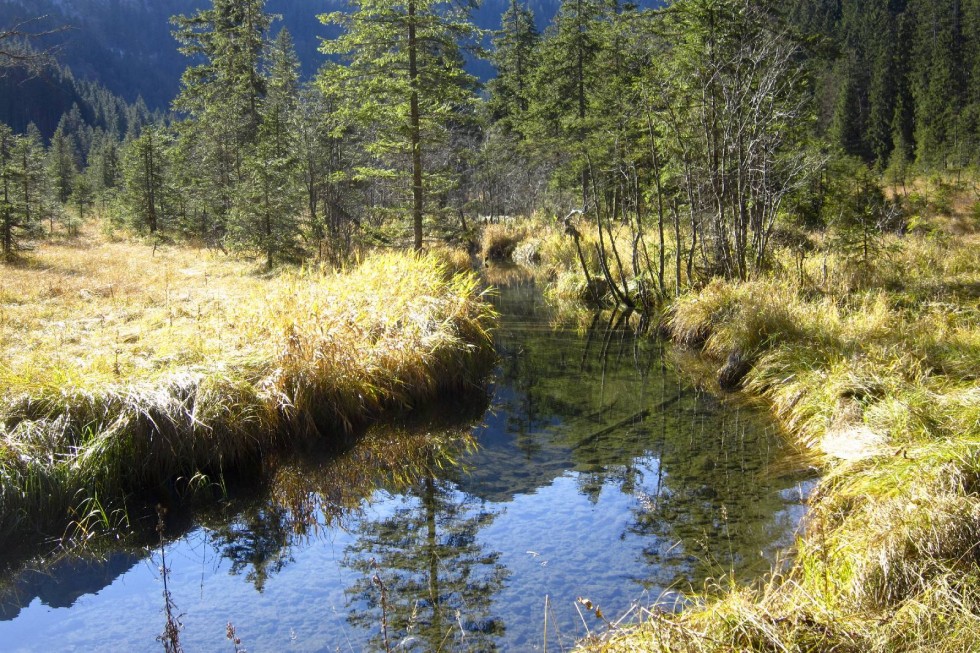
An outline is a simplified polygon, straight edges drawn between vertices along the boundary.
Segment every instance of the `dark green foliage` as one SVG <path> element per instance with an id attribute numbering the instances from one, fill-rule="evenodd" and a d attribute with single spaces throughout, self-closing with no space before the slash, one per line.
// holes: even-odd
<path id="1" fill-rule="evenodd" d="M 381 183 L 380 194 L 387 196 L 373 207 L 378 213 L 400 216 L 410 212 L 414 248 L 422 248 L 425 217 L 439 211 L 433 204 L 450 189 L 455 177 L 451 164 L 451 138 L 474 114 L 476 80 L 464 71 L 461 48 L 472 43 L 479 33 L 469 20 L 469 6 L 456 6 L 441 0 L 407 0 L 395 3 L 384 0 L 361 0 L 352 3 L 351 13 L 337 12 L 320 17 L 325 24 L 342 26 L 344 33 L 333 40 L 324 42 L 323 52 L 343 58 L 343 65 L 324 67 L 319 82 L 324 92 L 338 98 L 344 122 L 357 130 L 365 154 L 355 173 L 361 180 Z"/>
<path id="2" fill-rule="evenodd" d="M 901 225 L 901 213 L 896 205 L 886 200 L 881 188 L 878 176 L 860 160 L 852 157 L 845 157 L 831 162 L 827 175 L 829 182 L 825 192 L 825 203 L 823 207 L 824 220 L 831 228 L 831 245 L 835 251 L 841 252 L 847 257 L 865 265 L 881 251 L 883 237 L 887 232 L 897 230 Z"/>
<path id="3" fill-rule="evenodd" d="M 127 211 L 130 224 L 138 230 L 153 233 L 168 227 L 172 217 L 168 211 L 165 181 L 168 172 L 166 148 L 169 144 L 164 130 L 153 126 L 145 128 L 140 136 L 129 141 L 124 149 L 122 175 L 125 183 L 125 190 L 123 194 L 123 203 Z"/>
<path id="4" fill-rule="evenodd" d="M 264 254 L 267 268 L 271 269 L 277 259 L 295 258 L 298 247 L 298 216 L 301 198 L 299 158 L 295 128 L 299 98 L 298 75 L 299 66 L 288 31 L 282 30 L 271 47 L 267 59 L 268 79 L 266 96 L 260 110 L 257 142 L 248 151 L 242 163 L 242 180 L 237 189 L 229 226 L 232 243 L 244 249 L 256 250 Z"/>
<path id="5" fill-rule="evenodd" d="M 507 10 L 502 16 L 500 29 L 494 35 L 492 52 L 490 59 L 496 70 L 496 76 L 487 84 L 490 94 L 487 104 L 490 120 L 500 125 L 508 132 L 517 132 L 527 110 L 532 90 L 532 75 L 535 63 L 535 53 L 541 39 L 535 26 L 533 12 L 517 0 L 512 0 Z"/>
<path id="6" fill-rule="evenodd" d="M 266 81 L 260 68 L 271 16 L 264 12 L 264 0 L 237 2 L 230 0 L 215 0 L 212 7 L 188 16 L 174 17 L 175 36 L 181 44 L 181 51 L 195 62 L 184 72 L 181 89 L 173 108 L 187 116 L 178 127 L 179 159 L 185 176 L 181 185 L 189 193 L 188 210 L 200 217 L 200 236 L 208 240 L 220 240 L 226 233 L 238 186 L 244 179 L 243 163 L 248 149 L 255 145 L 261 120 L 261 105 L 266 92 Z"/>
<path id="7" fill-rule="evenodd" d="M 821 44 L 812 50 L 809 66 L 823 82 L 816 87 L 814 99 L 826 118 L 823 124 L 828 137 L 849 155 L 856 155 L 882 169 L 912 161 L 925 170 L 971 167 L 980 163 L 977 153 L 980 133 L 980 2 L 974 0 L 805 0 L 801 2 L 785 2 L 787 13 L 802 33 Z"/>
<path id="8" fill-rule="evenodd" d="M 48 153 L 49 171 L 55 197 L 62 203 L 67 202 L 71 194 L 73 180 L 78 171 L 80 163 L 74 137 L 66 132 L 63 124 L 60 124 L 52 137 Z"/>
<path id="9" fill-rule="evenodd" d="M 26 135 L 15 135 L 8 125 L 0 123 L 0 257 L 7 261 L 15 256 L 16 252 L 24 247 L 26 239 L 40 234 L 43 211 L 42 199 L 46 184 L 43 147 L 36 129 L 30 129 Z"/>

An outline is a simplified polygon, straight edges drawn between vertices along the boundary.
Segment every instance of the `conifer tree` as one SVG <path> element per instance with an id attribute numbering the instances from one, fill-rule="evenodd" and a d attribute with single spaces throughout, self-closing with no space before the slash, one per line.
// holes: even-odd
<path id="1" fill-rule="evenodd" d="M 343 57 L 344 65 L 327 67 L 320 83 L 335 90 L 347 100 L 343 109 L 347 119 L 365 135 L 365 148 L 371 159 L 357 171 L 362 178 L 394 182 L 398 195 L 396 211 L 406 204 L 406 195 L 410 196 L 414 248 L 421 249 L 423 242 L 423 226 L 427 195 L 434 196 L 445 182 L 432 155 L 434 148 L 447 141 L 450 130 L 475 104 L 475 79 L 463 70 L 460 47 L 474 38 L 478 32 L 469 19 L 469 6 L 437 0 L 353 0 L 351 12 L 337 12 L 320 16 L 324 23 L 342 26 L 344 33 L 334 40 L 325 42 L 322 52 Z"/>
<path id="2" fill-rule="evenodd" d="M 551 141 L 562 150 L 573 154 L 572 175 L 579 181 L 584 207 L 589 192 L 585 142 L 589 129 L 588 122 L 593 95 L 599 84 L 599 71 L 596 62 L 603 45 L 600 22 L 606 18 L 607 4 L 599 0 L 563 0 L 538 49 L 538 62 L 533 79 L 534 92 L 531 103 L 531 127 L 535 139 L 541 142 Z"/>
<path id="3" fill-rule="evenodd" d="M 40 132 L 32 122 L 24 135 L 16 137 L 14 154 L 18 168 L 19 181 L 17 193 L 19 208 L 26 231 L 33 232 L 37 231 L 45 212 L 45 196 L 48 191 L 45 161 L 46 154 Z"/>
<path id="4" fill-rule="evenodd" d="M 490 59 L 496 70 L 496 76 L 487 84 L 490 95 L 488 102 L 489 117 L 494 123 L 499 124 L 509 133 L 520 132 L 531 90 L 535 51 L 539 44 L 540 38 L 534 22 L 533 12 L 519 0 L 512 0 L 501 18 L 501 27 L 494 36 L 492 53 Z"/>
<path id="5" fill-rule="evenodd" d="M 15 135 L 8 125 L 0 123 L 0 256 L 9 261 L 23 245 L 24 239 L 38 234 L 40 230 L 39 196 L 43 179 L 43 151 L 35 133 L 24 136 Z"/>
<path id="6" fill-rule="evenodd" d="M 212 6 L 189 16 L 174 17 L 175 36 L 181 44 L 181 51 L 196 61 L 183 74 L 181 91 L 173 104 L 174 108 L 186 117 L 178 129 L 182 160 L 193 167 L 184 173 L 190 177 L 188 190 L 194 193 L 195 210 L 208 224 L 202 229 L 207 237 L 218 236 L 224 232 L 238 186 L 242 179 L 244 154 L 256 142 L 261 118 L 261 104 L 266 91 L 264 78 L 260 68 L 268 30 L 272 17 L 264 11 L 265 0 L 213 0 Z"/>
<path id="7" fill-rule="evenodd" d="M 914 61 L 911 72 L 915 122 L 916 157 L 919 164 L 929 168 L 945 168 L 957 145 L 956 118 L 963 105 L 962 65 L 961 61 L 962 37 L 960 30 L 963 22 L 959 0 L 915 0 L 911 5 L 916 28 Z"/>
<path id="8" fill-rule="evenodd" d="M 166 206 L 166 139 L 160 127 L 150 126 L 143 129 L 140 135 L 126 144 L 123 163 L 123 175 L 125 186 L 123 201 L 129 215 L 130 224 L 139 230 L 145 230 L 152 234 L 168 226 L 169 218 Z"/>
<path id="9" fill-rule="evenodd" d="M 260 122 L 256 144 L 250 150 L 243 163 L 243 181 L 236 196 L 231 229 L 233 240 L 238 246 L 248 249 L 256 249 L 264 254 L 267 268 L 271 270 L 276 259 L 291 258 L 296 255 L 299 232 L 299 208 L 301 204 L 301 189 L 298 183 L 300 171 L 295 131 L 299 94 L 298 76 L 299 66 L 289 32 L 283 28 L 270 48 L 267 57 L 267 94 L 260 110 Z"/>
<path id="10" fill-rule="evenodd" d="M 51 179 L 55 196 L 61 203 L 66 203 L 71 195 L 73 182 L 79 168 L 77 149 L 71 136 L 65 132 L 64 125 L 59 124 L 51 140 L 48 157 L 49 172 Z"/>

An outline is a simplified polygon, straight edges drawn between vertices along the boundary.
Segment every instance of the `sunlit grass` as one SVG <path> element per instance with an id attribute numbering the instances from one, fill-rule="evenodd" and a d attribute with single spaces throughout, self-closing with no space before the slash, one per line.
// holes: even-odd
<path id="1" fill-rule="evenodd" d="M 190 249 L 156 250 L 138 243 L 92 241 L 45 246 L 19 266 L 4 267 L 0 279 L 0 333 L 5 351 L 0 364 L 0 528 L 5 534 L 39 516 L 62 515 L 95 495 L 106 499 L 178 479 L 214 476 L 253 463 L 269 451 L 306 437 L 332 437 L 388 410 L 410 408 L 448 391 L 479 383 L 494 359 L 489 333 L 493 316 L 472 274 L 453 275 L 433 257 L 404 254 L 375 254 L 347 273 L 312 268 L 259 276 L 253 265 Z"/>
<path id="2" fill-rule="evenodd" d="M 890 239 L 885 257 L 863 265 L 831 255 L 811 258 L 805 265 L 802 285 L 796 268 L 778 266 L 771 276 L 744 283 L 716 281 L 679 299 L 671 308 L 669 327 L 676 341 L 700 349 L 719 366 L 731 351 L 738 351 L 753 363 L 743 385 L 750 394 L 764 397 L 787 430 L 819 460 L 825 476 L 810 500 L 810 509 L 793 563 L 755 588 L 721 584 L 696 595 L 697 605 L 674 616 L 647 610 L 640 626 L 582 644 L 593 651 L 975 651 L 980 630 L 980 285 L 980 242 L 974 234 L 949 238 L 937 234 Z"/>

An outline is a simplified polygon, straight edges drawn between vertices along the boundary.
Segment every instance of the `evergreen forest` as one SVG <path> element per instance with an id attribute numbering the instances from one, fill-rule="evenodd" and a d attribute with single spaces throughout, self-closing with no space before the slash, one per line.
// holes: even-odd
<path id="1" fill-rule="evenodd" d="M 357 246 L 474 242 L 476 222 L 539 214 L 558 221 L 575 210 L 597 222 L 632 223 L 638 239 L 649 224 L 661 234 L 642 254 L 654 285 L 664 292 L 669 277 L 701 282 L 716 274 L 743 279 L 766 267 L 771 242 L 792 232 L 838 225 L 846 232 L 902 230 L 904 211 L 867 186 L 880 177 L 907 196 L 913 175 L 972 176 L 980 149 L 980 7 L 971 2 L 742 1 L 692 0 L 651 7 L 591 0 L 563 2 L 543 32 L 529 6 L 512 1 L 491 31 L 475 27 L 471 7 L 444 3 L 355 2 L 348 10 L 308 17 L 335 36 L 321 39 L 320 70 L 304 79 L 290 32 L 258 1 L 221 3 L 170 19 L 175 44 L 187 61 L 178 92 L 168 107 L 150 110 L 140 97 L 128 102 L 99 83 L 75 78 L 46 51 L 32 49 L 33 22 L 17 23 L 2 34 L 7 126 L 2 133 L 3 255 L 8 258 L 58 222 L 69 226 L 93 212 L 154 238 L 193 242 L 263 258 L 268 267 L 315 257 L 340 262 Z M 490 61 L 495 74 L 483 82 L 467 71 L 475 57 Z M 677 247 L 666 245 L 664 230 L 674 235 Z"/>

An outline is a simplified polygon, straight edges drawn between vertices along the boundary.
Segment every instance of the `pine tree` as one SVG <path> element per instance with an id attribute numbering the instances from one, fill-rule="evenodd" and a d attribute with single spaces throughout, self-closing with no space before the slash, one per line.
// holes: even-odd
<path id="1" fill-rule="evenodd" d="M 956 119 L 964 104 L 962 70 L 962 18 L 960 0 L 916 0 L 910 4 L 916 28 L 915 50 L 911 73 L 915 123 L 916 158 L 920 164 L 929 168 L 945 168 L 950 162 L 950 157 L 957 145 Z"/>
<path id="2" fill-rule="evenodd" d="M 223 234 L 239 184 L 242 180 L 244 155 L 258 138 L 261 104 L 266 93 L 265 81 L 260 68 L 268 30 L 272 17 L 264 11 L 265 0 L 213 0 L 212 7 L 188 16 L 174 17 L 175 36 L 181 44 L 181 52 L 197 61 L 183 73 L 181 91 L 172 106 L 186 117 L 178 129 L 182 160 L 192 167 L 185 171 L 188 192 L 193 193 L 194 211 L 209 223 L 201 229 L 208 238 Z"/>
<path id="3" fill-rule="evenodd" d="M 871 46 L 869 54 L 870 73 L 868 95 L 867 148 L 873 160 L 882 168 L 888 162 L 894 145 L 893 136 L 893 121 L 897 99 L 902 81 L 899 75 L 897 47 L 898 43 L 897 17 L 889 10 L 890 0 L 878 0 L 866 8 L 865 22 L 870 27 L 866 31 Z"/>
<path id="4" fill-rule="evenodd" d="M 493 40 L 493 50 L 490 60 L 496 70 L 496 76 L 488 84 L 489 93 L 488 110 L 491 121 L 501 125 L 507 133 L 519 132 L 526 111 L 531 90 L 534 54 L 541 38 L 535 26 L 533 11 L 518 0 L 511 0 L 509 7 L 501 18 L 501 28 L 496 33 Z"/>
<path id="5" fill-rule="evenodd" d="M 46 153 L 39 130 L 31 122 L 25 134 L 16 138 L 14 154 L 18 168 L 19 180 L 17 197 L 25 231 L 32 233 L 39 231 L 45 212 L 45 196 L 48 191 L 47 170 L 45 164 Z"/>
<path id="6" fill-rule="evenodd" d="M 64 124 L 59 124 L 51 140 L 48 157 L 49 163 L 49 172 L 55 196 L 62 204 L 66 203 L 71 195 L 73 182 L 79 168 L 77 149 L 71 136 L 65 133 Z"/>
<path id="7" fill-rule="evenodd" d="M 158 127 L 151 126 L 144 128 L 139 137 L 129 141 L 124 148 L 122 171 L 124 182 L 123 202 L 128 212 L 130 224 L 138 230 L 145 230 L 152 234 L 169 226 L 169 217 L 166 208 L 166 138 L 162 129 Z"/>
<path id="8" fill-rule="evenodd" d="M 43 151 L 36 130 L 23 136 L 14 135 L 9 126 L 0 122 L 0 253 L 4 260 L 11 260 L 22 246 L 24 239 L 40 234 L 40 196 L 43 186 Z"/>
<path id="9" fill-rule="evenodd" d="M 532 136 L 540 143 L 552 142 L 563 151 L 572 153 L 571 174 L 580 184 L 583 207 L 587 202 L 589 190 L 586 156 L 587 152 L 586 137 L 589 131 L 591 97 L 599 85 L 600 70 L 595 64 L 603 46 L 600 22 L 607 18 L 607 4 L 599 0 L 563 0 L 538 49 L 538 63 L 533 76 L 533 92 L 530 111 Z"/>
<path id="10" fill-rule="evenodd" d="M 475 80 L 464 71 L 459 47 L 475 37 L 478 32 L 469 19 L 469 6 L 437 0 L 353 0 L 351 13 L 337 12 L 321 16 L 323 22 L 344 27 L 344 34 L 323 44 L 323 53 L 343 56 L 345 65 L 326 67 L 320 83 L 335 90 L 348 100 L 344 109 L 348 119 L 366 136 L 365 147 L 371 158 L 358 172 L 363 178 L 392 180 L 400 196 L 410 195 L 414 248 L 421 249 L 423 242 L 423 220 L 426 210 L 426 196 L 437 195 L 441 181 L 431 150 L 447 141 L 450 129 L 471 111 L 475 101 Z M 395 199 L 400 209 L 405 199 Z"/>
<path id="11" fill-rule="evenodd" d="M 244 160 L 243 182 L 239 187 L 232 215 L 231 232 L 233 241 L 240 247 L 257 249 L 265 255 L 267 268 L 271 269 L 277 259 L 292 259 L 298 250 L 299 222 L 298 214 L 301 203 L 301 190 L 298 183 L 300 173 L 295 128 L 299 95 L 298 77 L 299 65 L 289 33 L 283 28 L 268 52 L 267 94 L 261 109 L 257 142 Z"/>

